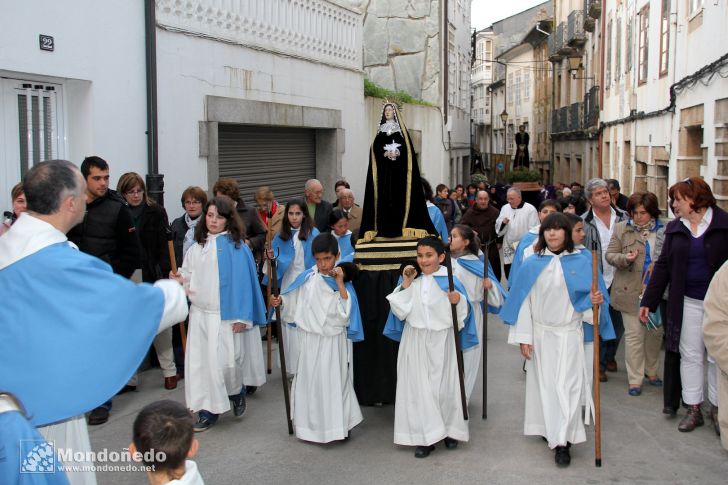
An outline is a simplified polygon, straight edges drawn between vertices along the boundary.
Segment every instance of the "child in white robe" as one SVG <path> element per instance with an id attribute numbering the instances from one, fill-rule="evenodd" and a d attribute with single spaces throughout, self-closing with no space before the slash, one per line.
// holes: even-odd
<path id="1" fill-rule="evenodd" d="M 484 265 L 478 256 L 480 243 L 477 234 L 468 226 L 457 224 L 452 229 L 450 235 L 450 248 L 452 255 L 452 264 L 453 274 L 461 281 L 467 292 L 467 297 L 472 306 L 477 327 L 479 344 L 463 351 L 465 391 L 467 399 L 469 400 L 475 385 L 480 366 L 483 345 L 487 344 L 483 340 L 483 312 L 481 308 L 481 303 L 484 299 L 484 289 L 488 288 L 488 306 L 498 308 L 504 303 L 504 291 L 496 281 L 492 281 L 488 276 L 484 277 L 474 274 L 470 268 L 477 265 L 481 275 L 484 270 Z"/>
<path id="2" fill-rule="evenodd" d="M 442 290 L 437 278 L 447 277 L 447 270 L 440 264 L 445 260 L 444 246 L 440 238 L 426 237 L 419 241 L 417 247 L 417 263 L 423 274 L 415 280 L 416 271 L 414 267 L 407 265 L 403 272 L 403 281 L 387 298 L 390 304 L 392 314 L 404 322 L 398 354 L 394 433 L 394 444 L 416 446 L 415 457 L 421 458 L 428 457 L 436 443 L 444 439 L 447 449 L 454 449 L 460 441 L 469 441 L 468 424 L 463 415 L 458 373 L 456 348 L 454 338 L 451 305 L 456 305 L 458 325 L 461 329 L 468 314 L 468 302 L 466 296 L 458 291 L 447 292 Z"/>
<path id="3" fill-rule="evenodd" d="M 505 321 L 513 325 L 509 332 L 508 342 L 520 346 L 521 353 L 527 361 L 526 398 L 524 434 L 542 436 L 551 448 L 556 450 L 555 461 L 558 466 L 568 466 L 571 459 L 569 449 L 571 445 L 586 441 L 584 424 L 581 420 L 582 398 L 589 395 L 586 413 L 588 422 L 591 412 L 591 400 L 587 370 L 587 361 L 592 356 L 586 356 L 584 350 L 582 322 L 593 323 L 591 304 L 601 304 L 604 300 L 600 292 L 590 292 L 590 267 L 584 268 L 584 259 L 574 247 L 571 222 L 562 214 L 552 214 L 542 221 L 535 255 L 526 259 L 514 282 L 514 288 L 500 313 Z M 576 309 L 570 295 L 569 287 L 581 295 L 579 302 L 581 311 Z"/>
<path id="4" fill-rule="evenodd" d="M 292 285 L 283 289 L 282 296 L 270 298 L 272 306 L 282 305 L 288 313 L 295 316 L 300 346 L 297 372 L 293 380 L 291 395 L 291 412 L 296 435 L 300 439 L 313 442 L 324 443 L 347 438 L 351 429 L 361 422 L 363 418 L 353 387 L 350 349 L 347 332 L 351 322 L 358 322 L 357 329 L 363 339 L 358 307 L 352 285 L 344 281 L 345 273 L 343 268 L 335 265 L 339 255 L 338 241 L 330 233 L 322 233 L 313 240 L 312 251 L 316 261 L 316 266 L 300 275 Z M 297 297 L 293 303 L 289 301 L 288 294 L 297 292 Z"/>
<path id="5" fill-rule="evenodd" d="M 197 242 L 185 255 L 183 264 L 175 278 L 183 281 L 188 280 L 191 301 L 187 352 L 185 358 L 186 377 L 185 396 L 187 406 L 200 415 L 194 427 L 195 431 L 204 431 L 217 422 L 219 415 L 231 409 L 236 417 L 242 416 L 246 408 L 243 364 L 245 348 L 243 333 L 255 324 L 265 323 L 265 306 L 257 284 L 257 275 L 252 253 L 243 241 L 243 229 L 232 202 L 227 196 L 221 196 L 209 200 L 204 210 L 204 218 L 196 227 L 195 238 Z M 231 296 L 230 288 L 249 290 Z M 229 320 L 222 318 L 227 312 L 237 316 Z M 220 265 L 220 258 L 227 262 Z"/>
<path id="6" fill-rule="evenodd" d="M 182 403 L 170 400 L 155 401 L 144 407 L 137 416 L 133 425 L 133 440 L 129 447 L 130 454 L 135 461 L 140 461 L 153 470 L 146 472 L 150 485 L 205 485 L 195 462 L 189 459 L 196 455 L 200 443 L 194 438 L 193 431 L 194 418 Z"/>
<path id="7" fill-rule="evenodd" d="M 308 211 L 307 205 L 301 200 L 291 200 L 285 206 L 281 229 L 272 242 L 272 249 L 269 256 L 276 258 L 278 284 L 280 289 L 284 289 L 290 286 L 302 272 L 316 265 L 311 250 L 312 241 L 320 232 L 315 228 Z M 281 311 L 283 337 L 288 373 L 296 375 L 300 348 L 298 331 L 295 322 L 295 300 L 298 296 L 298 292 L 293 292 L 288 297 L 288 304 Z M 264 267 L 264 273 L 268 272 Z"/>

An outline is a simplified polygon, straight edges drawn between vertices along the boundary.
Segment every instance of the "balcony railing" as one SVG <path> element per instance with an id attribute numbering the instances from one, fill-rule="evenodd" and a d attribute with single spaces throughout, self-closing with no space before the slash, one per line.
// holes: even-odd
<path id="1" fill-rule="evenodd" d="M 569 14 L 567 24 L 567 36 L 565 40 L 568 45 L 575 47 L 582 47 L 586 42 L 586 35 L 584 29 L 584 16 L 582 10 L 574 10 Z"/>
<path id="2" fill-rule="evenodd" d="M 156 12 L 157 26 L 166 30 L 282 54 L 289 57 L 295 57 L 354 70 L 362 70 L 362 16 L 359 12 L 325 0 L 199 0 L 194 2 L 174 0 L 156 0 Z"/>
<path id="3" fill-rule="evenodd" d="M 598 98 L 599 90 L 597 86 L 593 86 L 585 95 L 584 100 L 584 129 L 586 129 L 597 126 L 599 121 L 599 111 Z"/>
<path id="4" fill-rule="evenodd" d="M 563 133 L 569 131 L 569 106 L 565 106 L 551 111 L 551 130 L 552 134 Z"/>
<path id="5" fill-rule="evenodd" d="M 582 129 L 582 123 L 581 118 L 583 102 L 572 103 L 569 107 L 568 124 L 568 131 L 576 131 Z"/>
<path id="6" fill-rule="evenodd" d="M 562 59 L 562 51 L 564 48 L 564 24 L 562 21 L 557 27 L 553 33 L 549 36 L 548 41 L 548 50 L 549 60 L 553 62 L 558 61 Z"/>

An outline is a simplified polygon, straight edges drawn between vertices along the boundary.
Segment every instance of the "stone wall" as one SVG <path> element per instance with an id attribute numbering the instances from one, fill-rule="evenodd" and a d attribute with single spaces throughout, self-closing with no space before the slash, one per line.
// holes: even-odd
<path id="1" fill-rule="evenodd" d="M 363 64 L 367 78 L 378 85 L 394 91 L 403 91 L 415 97 L 436 105 L 440 104 L 441 94 L 440 82 L 441 60 L 440 15 L 440 0 L 352 0 L 351 4 L 364 13 L 363 37 L 364 41 Z"/>

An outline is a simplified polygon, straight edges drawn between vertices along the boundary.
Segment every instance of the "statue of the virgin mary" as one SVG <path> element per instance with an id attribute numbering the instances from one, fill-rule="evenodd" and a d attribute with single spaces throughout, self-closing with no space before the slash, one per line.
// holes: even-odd
<path id="1" fill-rule="evenodd" d="M 366 183 L 362 221 L 359 237 L 367 241 L 376 237 L 395 238 L 399 237 L 420 238 L 428 234 L 437 234 L 428 213 L 415 152 L 409 135 L 396 105 L 392 103 L 386 103 L 383 108 L 380 124 L 370 150 L 370 158 Z"/>

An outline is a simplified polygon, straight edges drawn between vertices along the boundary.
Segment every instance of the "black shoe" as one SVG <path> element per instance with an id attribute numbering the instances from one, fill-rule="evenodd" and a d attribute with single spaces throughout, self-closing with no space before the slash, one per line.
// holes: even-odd
<path id="1" fill-rule="evenodd" d="M 558 466 L 563 467 L 569 466 L 571 459 L 569 450 L 567 446 L 557 446 L 555 450 L 555 462 Z"/>
<path id="2" fill-rule="evenodd" d="M 246 394 L 248 395 L 254 395 L 258 388 L 257 386 L 246 386 Z"/>
<path id="3" fill-rule="evenodd" d="M 199 416 L 197 422 L 193 426 L 193 432 L 202 432 L 207 431 L 210 427 L 214 425 L 215 423 L 206 417 Z"/>
<path id="4" fill-rule="evenodd" d="M 429 456 L 432 451 L 434 451 L 435 447 L 434 445 L 429 445 L 431 446 L 417 446 L 415 450 L 414 456 L 417 458 L 425 458 Z"/>
<path id="5" fill-rule="evenodd" d="M 234 416 L 239 417 L 243 416 L 245 412 L 247 407 L 245 394 L 242 394 L 231 399 L 233 406 L 233 410 Z"/>
<path id="6" fill-rule="evenodd" d="M 109 410 L 105 407 L 97 407 L 91 411 L 88 417 L 88 425 L 99 425 L 107 422 L 109 418 Z"/>
<path id="7" fill-rule="evenodd" d="M 662 413 L 671 416 L 676 416 L 677 412 L 677 408 L 672 406 L 667 406 L 663 407 Z"/>
<path id="8" fill-rule="evenodd" d="M 133 392 L 137 390 L 137 386 L 127 385 L 125 385 L 118 393 L 117 391 L 117 395 L 120 395 L 129 392 Z"/>
<path id="9" fill-rule="evenodd" d="M 457 448 L 458 444 L 458 441 L 454 439 L 447 437 L 445 438 L 444 439 L 444 443 L 447 449 L 453 449 Z"/>

